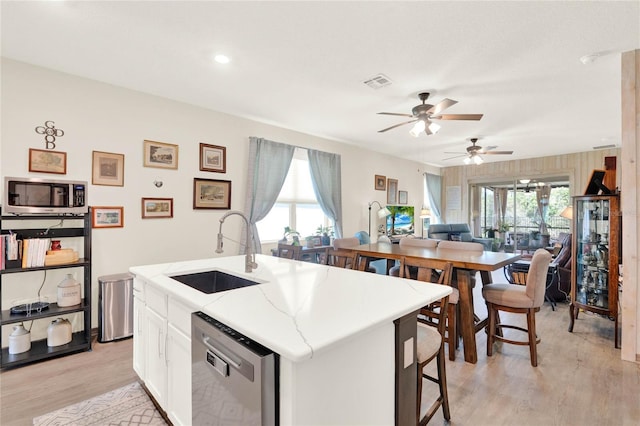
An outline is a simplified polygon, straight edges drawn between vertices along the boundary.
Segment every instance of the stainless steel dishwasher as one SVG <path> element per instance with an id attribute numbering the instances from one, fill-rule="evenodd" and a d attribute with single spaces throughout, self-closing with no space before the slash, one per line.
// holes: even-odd
<path id="1" fill-rule="evenodd" d="M 256 342 L 201 312 L 194 312 L 192 316 L 192 417 L 193 425 L 237 425 L 241 426 L 258 425 L 270 426 L 279 424 L 278 369 L 278 355 Z"/>

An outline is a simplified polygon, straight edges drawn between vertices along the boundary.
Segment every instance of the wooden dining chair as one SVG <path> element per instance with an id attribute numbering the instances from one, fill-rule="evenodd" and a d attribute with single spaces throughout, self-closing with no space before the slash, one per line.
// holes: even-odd
<path id="1" fill-rule="evenodd" d="M 527 275 L 526 286 L 516 285 L 508 283 L 496 283 L 485 285 L 481 291 L 485 299 L 489 316 L 487 328 L 488 333 L 487 342 L 487 356 L 493 356 L 493 343 L 497 340 L 507 343 L 519 345 L 528 345 L 530 349 L 530 360 L 532 366 L 537 367 L 537 345 L 541 339 L 536 335 L 535 314 L 539 310 L 544 301 L 548 270 L 552 255 L 544 249 L 538 249 L 534 254 Z M 514 313 L 527 314 L 527 328 L 501 323 L 497 319 L 498 311 L 504 311 Z M 528 339 L 524 341 L 518 341 L 506 338 L 498 331 L 504 328 L 512 329 L 527 333 Z"/>
<path id="2" fill-rule="evenodd" d="M 349 238 L 345 238 L 335 239 L 333 245 L 335 249 L 342 249 L 346 248 L 353 247 L 360 245 L 360 240 L 354 236 Z M 369 259 L 365 259 L 366 267 L 364 270 L 369 272 L 376 273 L 377 271 L 376 267 L 370 265 Z"/>
<path id="3" fill-rule="evenodd" d="M 417 385 L 417 399 L 416 418 L 419 425 L 426 425 L 434 415 L 440 407 L 442 407 L 444 420 L 450 421 L 450 412 L 446 379 L 446 371 L 444 349 L 449 300 L 450 296 L 445 297 L 429 306 L 433 307 L 437 305 L 437 309 L 422 308 L 420 312 L 428 315 L 429 320 L 419 319 L 417 327 L 417 360 L 418 364 Z M 439 385 L 439 393 L 438 397 L 427 410 L 425 415 L 421 416 L 423 378 Z M 431 275 L 435 267 L 434 263 L 438 262 L 438 266 L 442 269 L 442 276 L 450 275 L 452 267 L 450 263 L 426 259 L 419 260 L 429 262 L 431 266 L 422 268 L 422 272 L 418 274 L 421 279 Z M 424 368 L 435 359 L 437 363 L 436 376 L 424 372 Z"/>
<path id="4" fill-rule="evenodd" d="M 327 265 L 332 266 L 343 268 L 352 268 L 355 263 L 357 252 L 350 250 L 343 249 L 329 248 L 326 253 L 326 257 Z"/>
<path id="5" fill-rule="evenodd" d="M 451 263 L 439 260 L 420 258 L 411 258 L 407 257 L 402 259 L 401 264 L 400 277 L 416 279 L 420 281 L 436 283 L 444 285 L 451 286 L 452 274 L 453 268 Z M 452 288 L 452 292 L 448 299 L 448 303 L 444 339 L 448 343 L 449 359 L 455 361 L 460 335 L 457 324 L 457 316 L 459 296 L 459 292 L 456 288 Z M 437 326 L 437 322 L 439 318 L 440 305 L 437 303 L 423 307 L 420 311 L 418 321 L 430 325 Z"/>
<path id="6" fill-rule="evenodd" d="M 399 245 L 401 247 L 435 248 L 437 248 L 438 240 L 433 239 L 429 239 L 411 238 L 405 237 L 400 240 Z M 390 268 L 388 274 L 391 276 L 399 276 L 400 272 L 400 266 L 399 264 Z"/>
<path id="7" fill-rule="evenodd" d="M 279 243 L 277 249 L 276 257 L 298 260 L 300 259 L 301 251 L 302 247 L 300 246 L 291 245 L 287 244 Z"/>

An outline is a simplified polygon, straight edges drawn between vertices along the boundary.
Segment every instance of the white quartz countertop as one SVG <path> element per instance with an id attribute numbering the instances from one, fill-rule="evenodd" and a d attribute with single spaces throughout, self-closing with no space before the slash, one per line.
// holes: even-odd
<path id="1" fill-rule="evenodd" d="M 251 338 L 293 362 L 304 361 L 354 336 L 390 322 L 450 293 L 450 287 L 417 281 L 262 255 L 255 255 L 259 266 L 250 273 L 244 273 L 244 256 L 233 256 L 132 267 L 132 273 L 164 291 L 171 297 L 177 298 Z M 206 295 L 175 280 L 171 276 L 210 270 L 217 270 L 258 282 L 257 285 Z"/>

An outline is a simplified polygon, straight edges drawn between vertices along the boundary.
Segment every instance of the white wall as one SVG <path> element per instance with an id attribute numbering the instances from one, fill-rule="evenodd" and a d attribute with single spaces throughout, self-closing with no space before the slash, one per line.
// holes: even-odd
<path id="1" fill-rule="evenodd" d="M 374 190 L 374 174 L 399 179 L 399 189 L 408 191 L 410 204 L 419 212 L 422 202 L 422 174 L 426 171 L 436 174 L 440 171 L 415 162 L 391 158 L 387 155 L 166 99 L 41 68 L 3 58 L 1 72 L 2 94 L 0 163 L 2 176 L 59 178 L 91 181 L 92 150 L 125 154 L 124 187 L 90 185 L 88 192 L 89 204 L 93 206 L 124 206 L 124 227 L 93 230 L 93 304 L 97 306 L 97 277 L 127 271 L 130 266 L 215 256 L 215 239 L 220 217 L 227 211 L 215 210 L 192 210 L 193 177 L 232 180 L 232 210 L 243 210 L 249 135 L 286 143 L 338 153 L 342 156 L 342 177 L 344 234 L 349 237 L 359 230 L 367 230 L 367 202 L 375 200 L 385 203 L 387 193 Z M 67 172 L 66 176 L 28 172 L 28 148 L 45 149 L 44 137 L 33 130 L 48 120 L 54 121 L 57 128 L 64 130 L 64 136 L 56 139 L 56 151 L 67 152 Z M 178 170 L 169 170 L 143 167 L 143 143 L 145 139 L 180 145 Z M 199 172 L 199 142 L 225 146 L 227 155 L 227 174 Z M 174 219 L 141 219 L 141 197 L 172 197 L 174 201 Z M 229 218 L 224 224 L 224 235 L 236 240 L 240 238 L 240 219 Z M 50 273 L 43 294 L 55 294 L 55 287 L 61 279 Z M 237 245 L 225 241 L 225 256 L 238 253 Z M 158 178 L 165 183 L 157 189 L 153 183 Z M 94 308 L 93 325 L 97 327 L 97 310 Z"/>

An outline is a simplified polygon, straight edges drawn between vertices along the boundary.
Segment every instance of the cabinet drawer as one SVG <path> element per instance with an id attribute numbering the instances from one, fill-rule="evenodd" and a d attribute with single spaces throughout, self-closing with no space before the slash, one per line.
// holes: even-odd
<path id="1" fill-rule="evenodd" d="M 197 310 L 196 309 L 186 305 L 170 297 L 169 296 L 168 305 L 168 321 L 189 338 L 191 334 L 191 313 Z"/>
<path id="2" fill-rule="evenodd" d="M 151 285 L 147 283 L 145 286 L 144 296 L 145 296 L 146 305 L 160 315 L 166 318 L 167 314 L 167 298 L 165 294 L 156 288 Z"/>

